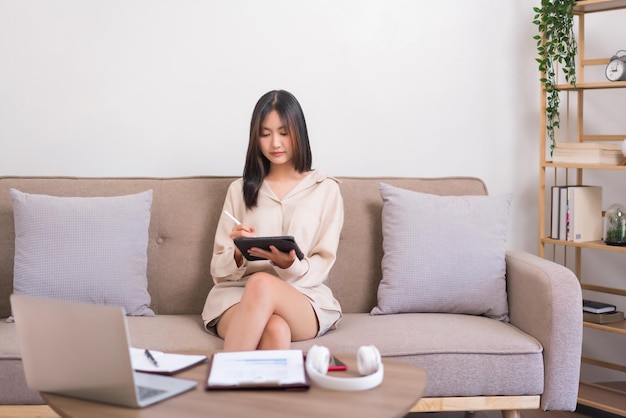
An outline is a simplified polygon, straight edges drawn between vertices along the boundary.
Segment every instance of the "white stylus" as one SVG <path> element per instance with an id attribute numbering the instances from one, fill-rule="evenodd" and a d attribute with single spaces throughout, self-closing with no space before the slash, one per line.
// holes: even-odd
<path id="1" fill-rule="evenodd" d="M 237 219 L 231 214 L 228 211 L 224 210 L 224 214 L 230 218 L 236 225 L 241 225 L 241 222 Z"/>

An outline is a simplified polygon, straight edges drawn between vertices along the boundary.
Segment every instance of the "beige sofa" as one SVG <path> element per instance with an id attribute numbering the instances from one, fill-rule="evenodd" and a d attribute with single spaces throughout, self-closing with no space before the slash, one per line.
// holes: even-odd
<path id="1" fill-rule="evenodd" d="M 437 313 L 409 313 L 373 316 L 369 313 L 377 302 L 377 289 L 381 276 L 382 242 L 380 182 L 406 189 L 440 195 L 481 195 L 487 193 L 484 183 L 477 178 L 340 178 L 346 213 L 336 264 L 327 281 L 346 313 L 336 329 L 317 340 L 292 344 L 296 348 L 308 349 L 314 342 L 325 345 L 335 352 L 355 353 L 360 344 L 375 344 L 383 355 L 420 366 L 429 373 L 425 397 L 414 407 L 414 411 L 473 410 L 501 409 L 505 416 L 518 416 L 519 409 L 572 410 L 576 407 L 580 359 L 582 324 L 580 304 L 580 287 L 575 276 L 565 268 L 527 253 L 508 250 L 506 257 L 506 274 L 510 323 L 469 315 Z M 153 189 L 154 194 L 149 232 L 148 259 L 148 287 L 156 317 L 129 317 L 132 345 L 167 351 L 222 348 L 222 341 L 203 330 L 200 314 L 207 294 L 212 285 L 209 270 L 214 233 L 227 187 L 234 178 L 220 177 L 161 178 L 128 178 L 0 177 L 0 319 L 10 315 L 9 297 L 13 286 L 14 228 L 12 206 L 8 190 L 13 187 L 24 192 L 64 196 L 116 196 Z M 28 389 L 25 383 L 13 324 L 0 320 L 0 404 L 42 404 L 39 394 Z"/>

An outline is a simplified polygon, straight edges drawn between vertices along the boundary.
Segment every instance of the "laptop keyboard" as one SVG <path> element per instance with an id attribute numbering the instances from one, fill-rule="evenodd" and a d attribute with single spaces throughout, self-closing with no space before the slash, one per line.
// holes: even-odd
<path id="1" fill-rule="evenodd" d="M 157 389 L 149 387 L 143 386 L 137 386 L 137 390 L 139 399 L 142 400 L 156 396 L 162 394 L 166 392 L 165 390 Z"/>

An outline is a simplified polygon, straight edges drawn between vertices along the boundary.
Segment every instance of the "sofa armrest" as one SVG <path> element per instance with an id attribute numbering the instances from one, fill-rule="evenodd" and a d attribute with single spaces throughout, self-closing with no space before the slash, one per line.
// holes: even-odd
<path id="1" fill-rule="evenodd" d="M 544 367 L 544 391 L 541 401 L 541 409 L 546 410 L 575 410 L 577 401 L 582 343 L 582 297 L 580 284 L 574 273 L 564 266 L 525 252 L 507 251 L 506 257 L 507 287 L 511 324 L 537 339 L 543 345 Z"/>

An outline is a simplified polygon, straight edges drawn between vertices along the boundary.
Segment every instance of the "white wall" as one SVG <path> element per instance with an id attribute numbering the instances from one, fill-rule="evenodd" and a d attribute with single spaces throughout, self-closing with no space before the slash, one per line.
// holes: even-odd
<path id="1" fill-rule="evenodd" d="M 290 90 L 299 98 L 307 116 L 316 167 L 339 176 L 432 176 L 469 175 L 483 178 L 492 193 L 514 192 L 509 247 L 537 253 L 539 90 L 532 9 L 540 0 L 490 1 L 345 0 L 297 1 L 291 0 L 237 1 L 165 0 L 0 0 L 0 175 L 141 176 L 241 175 L 250 117 L 255 101 L 266 91 L 278 88 Z M 589 40 L 602 57 L 625 47 L 605 38 L 622 26 L 622 18 L 617 23 L 589 22 L 602 37 Z M 606 353 L 607 344 L 594 345 L 586 339 L 585 351 Z M 620 360 L 625 342 L 622 338 L 609 353 Z M 622 187 L 615 200 L 625 203 Z"/>
<path id="2" fill-rule="evenodd" d="M 515 192 L 510 247 L 536 252 L 536 182 L 538 170 L 538 76 L 534 59 L 532 7 L 536 1 L 488 1 L 342 0 L 338 1 L 244 0 L 227 2 L 192 0 L 86 0 L 0 0 L 0 175 L 152 176 L 241 175 L 251 113 L 256 100 L 269 89 L 288 89 L 300 100 L 308 121 L 316 167 L 335 175 L 372 176 L 432 176 L 467 175 L 483 177 L 491 193 Z"/>

